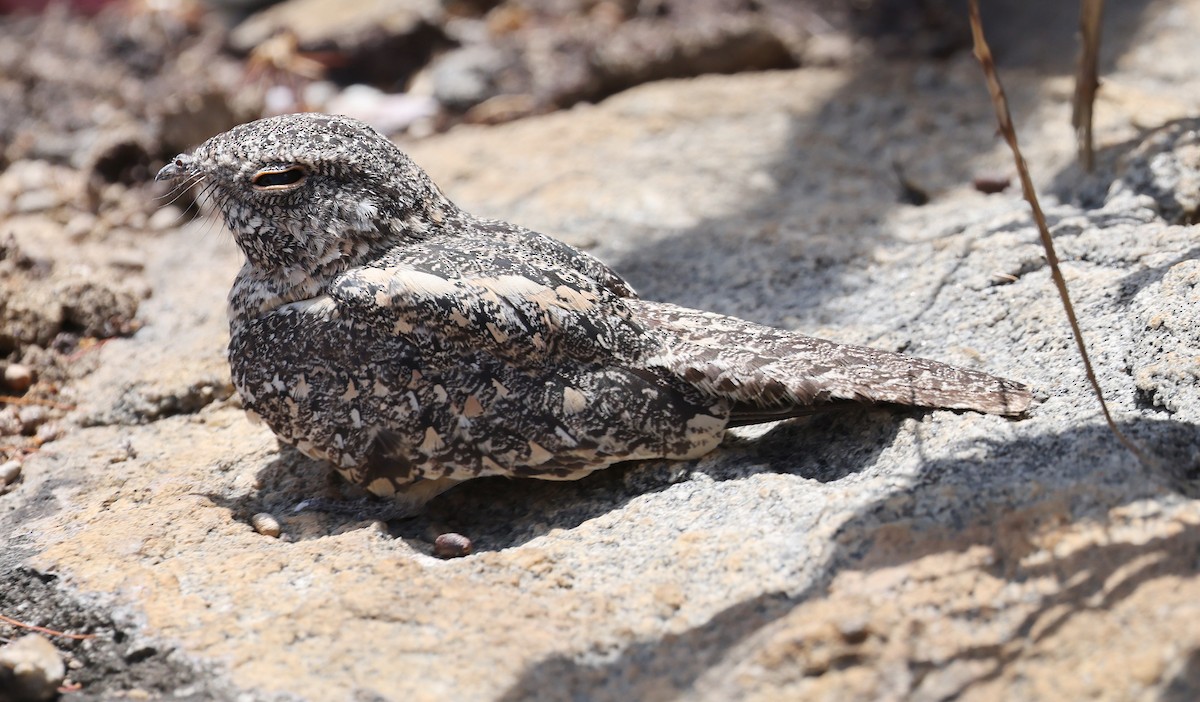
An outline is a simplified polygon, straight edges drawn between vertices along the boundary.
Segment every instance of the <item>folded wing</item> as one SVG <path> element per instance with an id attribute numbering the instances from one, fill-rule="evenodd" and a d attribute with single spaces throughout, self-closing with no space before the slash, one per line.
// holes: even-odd
<path id="1" fill-rule="evenodd" d="M 668 348 L 650 363 L 662 366 L 702 390 L 735 402 L 731 425 L 798 416 L 845 403 L 883 403 L 934 408 L 971 410 L 1002 415 L 1018 415 L 1028 408 L 1032 398 L 1026 386 L 993 375 L 933 361 L 865 347 L 839 344 L 726 316 L 657 302 L 630 300 L 626 302 L 643 325 L 663 332 Z"/>

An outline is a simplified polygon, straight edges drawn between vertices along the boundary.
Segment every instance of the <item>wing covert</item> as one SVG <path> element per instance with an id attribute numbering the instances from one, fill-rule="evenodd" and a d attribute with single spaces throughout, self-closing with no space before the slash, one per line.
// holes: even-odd
<path id="1" fill-rule="evenodd" d="M 650 338 L 623 301 L 605 289 L 592 289 L 566 281 L 555 286 L 515 274 L 450 277 L 404 263 L 381 267 L 364 267 L 342 274 L 330 290 L 331 298 L 350 311 L 357 311 L 388 333 L 407 337 L 431 353 L 465 354 L 484 350 L 517 365 L 546 362 L 558 356 L 603 364 L 640 357 L 650 343 Z"/>

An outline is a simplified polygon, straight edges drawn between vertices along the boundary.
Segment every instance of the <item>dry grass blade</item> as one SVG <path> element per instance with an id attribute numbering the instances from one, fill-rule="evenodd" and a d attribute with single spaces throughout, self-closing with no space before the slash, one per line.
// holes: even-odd
<path id="1" fill-rule="evenodd" d="M 4 404 L 23 405 L 37 405 L 65 411 L 71 411 L 75 409 L 74 405 L 62 403 L 46 399 L 5 395 L 0 395 L 0 405 Z"/>
<path id="2" fill-rule="evenodd" d="M 1064 307 L 1088 379 L 1098 400 L 1105 419 L 1110 429 L 1119 441 L 1134 454 L 1146 466 L 1156 466 L 1155 462 L 1118 428 L 1112 418 L 1090 360 L 1053 244 L 1044 214 L 1041 208 L 1026 164 L 1019 148 L 1005 93 L 999 79 L 990 49 L 984 37 L 979 9 L 978 0 L 969 0 L 970 21 L 974 42 L 974 52 L 984 71 L 1001 133 L 1011 149 L 1022 186 L 1023 195 L 1029 204 L 1045 251 L 1052 278 Z"/>
<path id="3" fill-rule="evenodd" d="M 1076 131 L 1077 150 L 1079 158 L 1085 170 L 1089 172 L 1093 169 L 1094 161 L 1093 130 L 1093 110 L 1096 93 L 1099 86 L 1098 73 L 1098 60 L 1101 36 L 1101 23 L 1104 5 L 1104 0 L 1082 0 L 1080 14 L 1081 50 L 1077 69 L 1072 118 L 1072 124 Z"/>
<path id="4" fill-rule="evenodd" d="M 71 634 L 43 627 L 28 624 L 0 614 L 0 622 L 7 624 L 11 626 L 40 633 L 51 636 L 62 637 L 77 640 L 85 640 L 97 637 L 93 634 Z"/>

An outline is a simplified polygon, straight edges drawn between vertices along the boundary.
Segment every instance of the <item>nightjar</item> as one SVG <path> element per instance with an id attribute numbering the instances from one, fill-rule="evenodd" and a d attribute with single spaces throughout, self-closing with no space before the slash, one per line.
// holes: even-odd
<path id="1" fill-rule="evenodd" d="M 852 403 L 885 403 L 1016 415 L 1027 409 L 1032 397 L 1023 385 L 975 371 L 865 347 L 843 345 L 704 311 L 640 299 L 622 278 L 595 258 L 557 240 L 506 222 L 477 218 L 455 206 L 407 156 L 376 130 L 351 118 L 316 114 L 297 114 L 258 120 L 216 136 L 162 168 L 157 178 L 202 185 L 216 202 L 246 259 L 229 295 L 231 376 L 247 410 L 261 417 L 281 439 L 313 458 L 328 460 L 343 477 L 377 495 L 420 501 L 459 481 L 487 475 L 572 480 L 619 461 L 694 458 L 718 446 L 727 427 L 780 420 Z"/>

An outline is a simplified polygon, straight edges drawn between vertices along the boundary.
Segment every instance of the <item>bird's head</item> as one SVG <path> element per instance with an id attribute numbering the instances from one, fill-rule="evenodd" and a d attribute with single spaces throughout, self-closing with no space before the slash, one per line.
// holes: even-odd
<path id="1" fill-rule="evenodd" d="M 366 124 L 347 117 L 316 114 L 294 114 L 253 121 L 211 138 L 191 152 L 177 155 L 155 177 L 182 185 L 198 184 L 202 194 L 215 203 L 250 264 L 268 275 L 286 278 L 334 273 L 358 262 L 378 250 L 431 235 L 445 219 L 458 213 L 422 170 L 384 136 Z"/>

